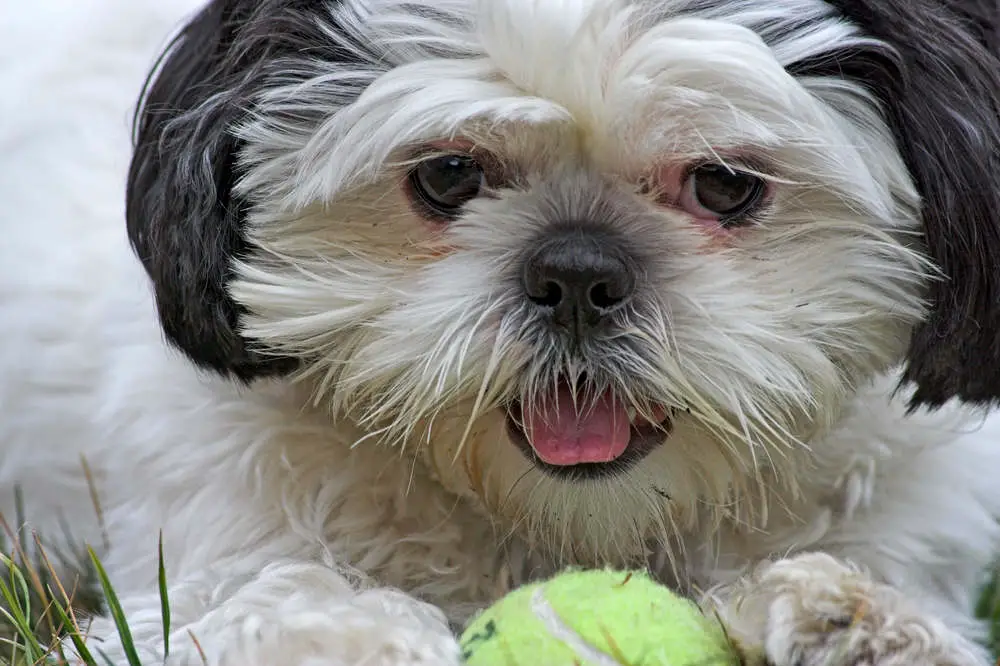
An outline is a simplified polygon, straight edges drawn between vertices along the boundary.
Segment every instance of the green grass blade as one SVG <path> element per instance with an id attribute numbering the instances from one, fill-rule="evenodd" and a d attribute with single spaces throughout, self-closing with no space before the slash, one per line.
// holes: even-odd
<path id="1" fill-rule="evenodd" d="M 23 490 L 21 486 L 17 484 L 14 489 L 15 515 L 15 525 L 12 526 L 13 532 L 12 536 L 15 541 L 16 546 L 20 540 L 20 532 L 24 529 L 27 522 L 25 510 L 25 505 L 24 501 Z"/>
<path id="2" fill-rule="evenodd" d="M 169 641 L 171 620 L 169 600 L 167 590 L 165 565 L 163 553 L 163 536 L 161 531 L 159 535 L 158 552 L 158 582 L 161 607 L 162 628 L 163 634 L 164 659 L 169 656 Z"/>
<path id="3" fill-rule="evenodd" d="M 27 589 L 27 584 L 20 570 L 12 560 L 4 555 L 0 555 L 0 562 L 6 566 L 10 575 L 10 579 L 6 580 L 0 575 L 0 596 L 6 603 L 6 607 L 1 610 L 24 642 L 24 652 L 30 663 L 35 663 L 44 659 L 46 651 L 38 641 L 30 621 L 30 604 L 18 598 L 17 588 Z"/>
<path id="4" fill-rule="evenodd" d="M 103 567 L 92 548 L 88 547 L 88 553 L 97 573 L 109 611 L 116 625 L 124 652 L 130 666 L 142 666 L 141 662 L 135 649 L 134 642 L 123 611 L 117 596 Z"/>
<path id="5" fill-rule="evenodd" d="M 24 613 L 25 618 L 32 618 L 32 608 L 30 591 L 22 570 L 16 563 L 12 565 L 17 567 L 16 573 L 12 571 L 11 580 L 7 582 L 11 585 L 14 601 L 19 609 Z"/>
<path id="6" fill-rule="evenodd" d="M 19 635 L 16 634 L 13 638 L 3 640 L 4 645 L 10 648 L 9 656 L 11 660 L 11 665 L 26 663 L 32 663 L 32 661 L 27 654 L 20 658 L 21 648 L 21 642 L 19 639 Z"/>
<path id="7" fill-rule="evenodd" d="M 84 662 L 88 666 L 97 666 L 97 664 L 76 627 L 64 608 L 59 603 L 53 602 L 52 606 L 62 625 L 67 628 L 68 635 L 74 646 L 78 655 Z M 60 647 L 60 655 L 65 662 L 64 656 Z M 54 594 L 50 595 L 54 598 Z"/>
<path id="8" fill-rule="evenodd" d="M 994 615 L 997 604 L 998 592 L 998 577 L 994 574 L 982 589 L 975 612 L 976 616 L 980 618 L 989 619 Z"/>

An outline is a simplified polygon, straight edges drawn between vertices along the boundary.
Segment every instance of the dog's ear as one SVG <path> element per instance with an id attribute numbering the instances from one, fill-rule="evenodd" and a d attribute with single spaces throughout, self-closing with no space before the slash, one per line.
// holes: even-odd
<path id="1" fill-rule="evenodd" d="M 201 367 L 243 380 L 289 371 L 292 366 L 289 360 L 254 352 L 237 330 L 240 309 L 227 292 L 234 259 L 249 251 L 245 230 L 245 203 L 232 195 L 238 143 L 231 130 L 244 114 L 255 79 L 269 54 L 266 38 L 252 37 L 253 23 L 265 5 L 274 3 L 239 0 L 214 0 L 174 38 L 148 80 L 136 113 L 133 157 L 128 175 L 126 202 L 127 229 L 131 244 L 152 280 L 159 317 L 167 339 Z"/>
<path id="2" fill-rule="evenodd" d="M 1000 399 L 1000 141 L 1000 63 L 995 52 L 1000 13 L 994 0 L 826 0 L 848 20 L 870 36 L 890 46 L 891 50 L 852 50 L 810 65 L 813 73 L 848 77 L 868 87 L 881 103 L 899 149 L 920 194 L 926 250 L 946 277 L 928 287 L 929 314 L 911 336 L 904 381 L 913 384 L 912 406 L 936 407 L 955 397 L 974 403 L 992 404 Z"/>

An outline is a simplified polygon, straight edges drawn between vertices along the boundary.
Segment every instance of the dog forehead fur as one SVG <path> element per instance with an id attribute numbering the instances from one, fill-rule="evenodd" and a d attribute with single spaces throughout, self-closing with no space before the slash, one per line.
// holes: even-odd
<path id="1" fill-rule="evenodd" d="M 342 663 L 359 663 L 400 615 L 415 623 L 410 645 L 433 652 L 450 640 L 444 620 L 459 623 L 509 586 L 571 564 L 647 565 L 685 591 L 731 583 L 753 562 L 811 548 L 856 562 L 971 637 L 979 630 L 966 611 L 977 572 L 1000 545 L 997 422 L 955 402 L 991 405 L 1000 392 L 997 191 L 992 181 L 1000 142 L 994 15 L 984 3 L 871 0 L 488 0 L 186 1 L 92 0 L 56 19 L 37 8 L 0 20 L 0 57 L 20 64 L 2 72 L 0 194 L 6 240 L 0 246 L 0 509 L 13 516 L 15 486 L 25 488 L 30 519 L 47 535 L 69 522 L 82 538 L 111 543 L 104 555 L 143 649 L 157 650 L 156 535 L 162 529 L 178 625 L 217 639 L 210 663 L 287 663 L 290 648 L 265 633 L 229 644 L 226 631 L 327 614 L 311 645 L 332 639 Z M 644 413 L 661 404 L 673 410 L 671 436 L 639 463 L 615 475 L 575 482 L 547 475 L 511 444 L 506 412 L 512 401 L 539 401 L 566 376 L 583 377 Z M 537 243 L 565 223 L 589 225 L 625 247 L 640 277 L 634 301 L 614 319 L 615 333 L 570 346 L 524 300 L 520 268 Z M 651 198 L 642 186 L 680 164 L 729 159 L 767 174 L 775 194 L 756 225 L 721 238 Z M 422 146 L 468 144 L 497 162 L 509 183 L 474 201 L 445 230 L 422 221 L 402 188 Z M 92 471 L 105 522 L 97 525 L 81 455 Z M 132 145 L 125 119 L 141 95 Z M 172 26 L 183 26 L 156 61 Z"/>

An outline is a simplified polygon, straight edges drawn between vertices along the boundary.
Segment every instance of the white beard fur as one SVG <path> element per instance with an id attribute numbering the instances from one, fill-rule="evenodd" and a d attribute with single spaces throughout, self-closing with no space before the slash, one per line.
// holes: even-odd
<path id="1" fill-rule="evenodd" d="M 157 531 L 161 529 L 172 591 L 174 625 L 197 635 L 212 664 L 393 664 L 452 664 L 456 657 L 448 623 L 457 624 L 524 577 L 550 571 L 548 558 L 526 554 L 524 542 L 484 518 L 481 508 L 451 492 L 461 481 L 434 478 L 397 449 L 354 444 L 362 434 L 307 405 L 309 396 L 276 379 L 243 387 L 198 371 L 163 342 L 145 275 L 129 249 L 122 224 L 129 114 L 140 85 L 167 34 L 197 2 L 99 0 L 64 4 L 56 21 L 37 3 L 0 18 L 0 62 L 18 62 L 0 71 L 2 241 L 0 251 L 0 511 L 12 517 L 14 484 L 22 485 L 32 526 L 55 539 L 64 520 L 78 538 L 103 543 L 79 460 L 84 456 L 94 472 L 111 549 L 102 553 L 143 650 L 155 655 L 160 629 L 155 587 Z M 949 627 L 974 638 L 979 628 L 969 615 L 979 574 L 996 554 L 1000 536 L 994 516 L 1000 513 L 998 421 L 952 408 L 906 416 L 890 373 L 848 399 L 829 435 L 810 443 L 814 466 L 797 480 L 796 497 L 779 493 L 768 496 L 768 533 L 723 519 L 708 532 L 696 521 L 677 530 L 673 560 L 652 558 L 668 581 L 699 590 L 732 583 L 754 563 L 800 551 L 820 551 L 855 563 Z M 184 635 L 175 640 L 175 664 L 197 663 Z M 110 626 L 97 624 L 97 641 Z"/>

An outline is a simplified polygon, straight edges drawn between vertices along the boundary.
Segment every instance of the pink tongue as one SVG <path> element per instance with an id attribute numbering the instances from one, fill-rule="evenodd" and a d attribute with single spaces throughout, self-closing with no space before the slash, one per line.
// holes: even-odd
<path id="1" fill-rule="evenodd" d="M 561 386 L 556 397 L 547 399 L 542 404 L 523 407 L 524 428 L 528 441 L 540 459 L 548 464 L 565 466 L 583 463 L 602 463 L 612 461 L 622 455 L 630 442 L 630 420 L 624 405 L 616 403 L 609 394 L 604 394 L 594 403 L 589 399 L 574 403 L 573 395 L 568 386 Z"/>

